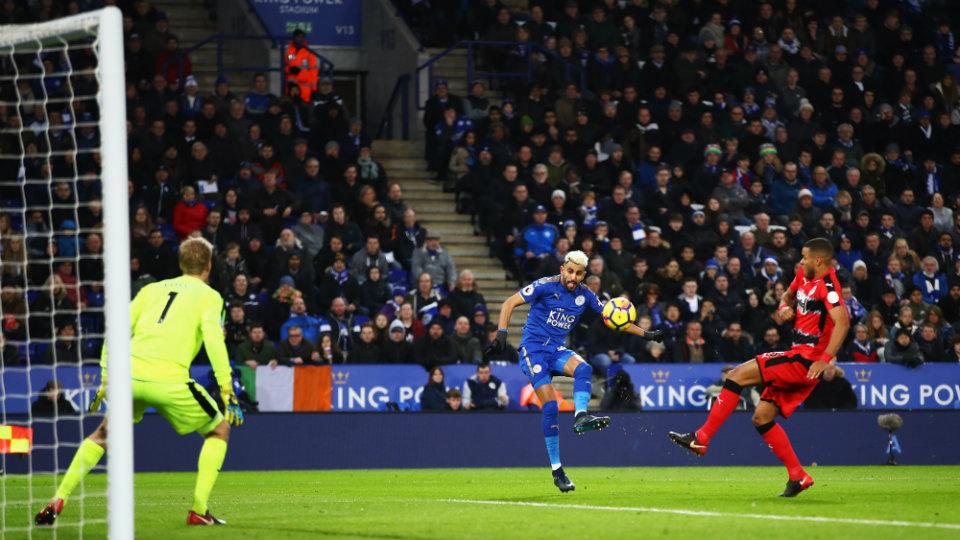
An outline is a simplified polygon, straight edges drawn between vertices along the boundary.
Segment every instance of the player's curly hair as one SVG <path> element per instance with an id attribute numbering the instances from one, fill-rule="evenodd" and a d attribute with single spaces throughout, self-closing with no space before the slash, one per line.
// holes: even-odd
<path id="1" fill-rule="evenodd" d="M 211 262 L 213 250 L 212 244 L 202 237 L 193 237 L 182 242 L 179 248 L 179 265 L 182 272 L 188 275 L 200 275 L 207 269 Z"/>

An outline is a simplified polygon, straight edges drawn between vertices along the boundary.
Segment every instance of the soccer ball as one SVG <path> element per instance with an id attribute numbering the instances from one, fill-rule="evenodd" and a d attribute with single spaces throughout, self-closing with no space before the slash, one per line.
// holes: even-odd
<path id="1" fill-rule="evenodd" d="M 635 321 L 637 314 L 636 309 L 629 300 L 623 297 L 616 297 L 605 303 L 602 309 L 602 319 L 606 326 L 615 330 L 622 330 Z"/>

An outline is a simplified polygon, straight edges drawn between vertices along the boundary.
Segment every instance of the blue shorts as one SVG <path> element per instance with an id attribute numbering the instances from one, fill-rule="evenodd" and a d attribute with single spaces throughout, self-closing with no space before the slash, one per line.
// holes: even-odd
<path id="1" fill-rule="evenodd" d="M 552 382 L 553 375 L 564 375 L 563 369 L 568 361 L 575 353 L 563 346 L 550 346 L 538 344 L 527 344 L 521 343 L 518 349 L 519 357 L 519 365 L 522 372 L 530 381 L 535 389 Z"/>

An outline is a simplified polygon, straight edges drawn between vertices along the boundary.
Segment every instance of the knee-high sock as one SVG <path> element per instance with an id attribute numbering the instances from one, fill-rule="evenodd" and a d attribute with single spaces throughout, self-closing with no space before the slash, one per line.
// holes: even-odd
<path id="1" fill-rule="evenodd" d="M 787 469 L 790 480 L 799 480 L 804 476 L 805 472 L 793 449 L 785 430 L 775 422 L 772 421 L 756 428 L 775 455 L 781 460 Z"/>
<path id="2" fill-rule="evenodd" d="M 544 404 L 542 410 L 542 428 L 548 455 L 551 463 L 551 467 L 555 470 L 561 467 L 560 457 L 559 442 L 558 406 L 556 401 L 551 401 Z"/>
<path id="3" fill-rule="evenodd" d="M 192 509 L 197 513 L 202 515 L 206 513 L 208 509 L 207 504 L 214 485 L 216 481 L 224 460 L 227 448 L 227 441 L 214 437 L 207 437 L 200 452 L 198 460 L 198 469 L 195 489 L 194 502 Z"/>
<path id="4" fill-rule="evenodd" d="M 719 428 L 736 408 L 739 402 L 740 394 L 743 390 L 742 386 L 735 382 L 729 379 L 725 381 L 721 392 L 715 401 L 709 413 L 707 420 L 696 433 L 698 442 L 702 444 L 708 444 L 710 440 Z"/>
<path id="5" fill-rule="evenodd" d="M 100 460 L 105 452 L 105 448 L 88 438 L 82 441 L 62 480 L 56 492 L 55 497 L 66 500 L 77 486 L 89 472 Z"/>
<path id="6" fill-rule="evenodd" d="M 586 412 L 589 402 L 591 394 L 591 387 L 592 367 L 586 363 L 581 363 L 574 369 L 574 396 L 575 414 Z"/>

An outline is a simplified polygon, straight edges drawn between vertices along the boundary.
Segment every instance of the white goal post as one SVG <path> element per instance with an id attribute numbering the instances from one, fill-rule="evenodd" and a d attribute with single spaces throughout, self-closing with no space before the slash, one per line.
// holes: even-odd
<path id="1" fill-rule="evenodd" d="M 113 6 L 40 24 L 0 26 L 0 56 L 12 59 L 18 55 L 34 52 L 38 58 L 47 49 L 69 52 L 75 43 L 91 49 L 96 58 L 95 72 L 99 118 L 94 118 L 100 137 L 99 147 L 103 234 L 103 309 L 105 346 L 108 351 L 108 392 L 109 414 L 107 478 L 108 486 L 107 523 L 110 539 L 129 539 L 134 537 L 132 403 L 129 359 L 130 246 L 127 181 L 127 142 L 124 49 L 121 11 Z M 14 73 L 0 72 L 7 81 L 18 84 L 17 62 L 13 60 Z M 78 119 L 73 117 L 71 131 L 76 132 Z M 69 85 L 73 69 L 70 64 L 70 72 L 64 74 Z M 72 87 L 69 97 L 57 99 L 75 100 Z M 41 66 L 41 79 L 49 76 Z M 46 106 L 46 90 L 40 104 Z M 21 107 L 19 102 L 2 104 Z M 53 151 L 47 149 L 47 160 Z M 40 508 L 29 508 L 25 511 L 35 511 Z"/>

